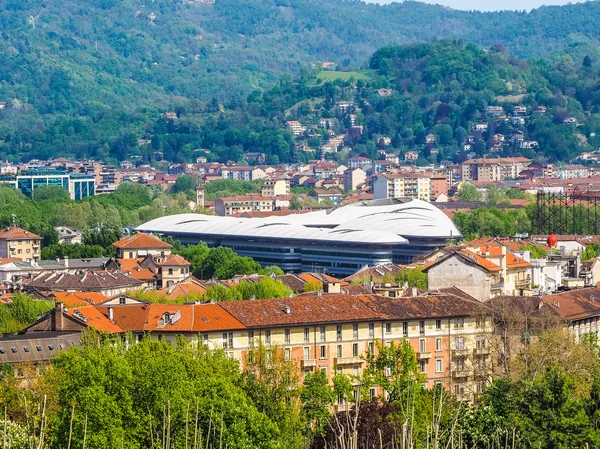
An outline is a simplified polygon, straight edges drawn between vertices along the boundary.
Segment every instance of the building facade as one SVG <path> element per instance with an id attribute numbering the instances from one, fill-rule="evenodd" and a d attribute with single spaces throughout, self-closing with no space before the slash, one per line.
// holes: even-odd
<path id="1" fill-rule="evenodd" d="M 401 198 L 403 197 L 430 201 L 431 197 L 431 177 L 417 174 L 393 174 L 385 173 L 377 176 L 373 182 L 373 191 L 375 199 L 393 198 Z"/>
<path id="2" fill-rule="evenodd" d="M 0 258 L 5 258 L 20 259 L 27 262 L 34 262 L 39 260 L 41 252 L 41 237 L 35 234 L 15 226 L 10 226 L 0 231 Z"/>

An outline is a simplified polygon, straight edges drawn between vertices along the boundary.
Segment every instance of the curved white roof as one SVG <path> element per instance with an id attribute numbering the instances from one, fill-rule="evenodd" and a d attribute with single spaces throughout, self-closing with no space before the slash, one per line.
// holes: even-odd
<path id="1" fill-rule="evenodd" d="M 461 238 L 460 232 L 449 217 L 432 204 L 421 200 L 412 199 L 407 201 L 389 200 L 379 200 L 357 203 L 335 209 L 331 211 L 322 210 L 303 214 L 290 215 L 279 217 L 279 220 L 313 227 L 324 226 L 328 227 L 337 226 L 342 226 L 347 229 L 354 229 L 389 232 L 409 238 L 413 237 L 446 238 Z"/>
<path id="2" fill-rule="evenodd" d="M 431 204 L 420 200 L 399 201 L 395 200 L 376 200 L 346 206 L 331 210 L 321 210 L 307 213 L 259 218 L 242 218 L 211 216 L 199 214 L 184 214 L 162 217 L 148 222 L 138 227 L 137 230 L 147 232 L 214 235 L 221 236 L 280 238 L 292 240 L 324 240 L 334 242 L 395 244 L 407 243 L 407 238 L 459 238 L 461 234 L 450 219 L 440 210 Z"/>
<path id="3" fill-rule="evenodd" d="M 250 219 L 229 217 L 211 216 L 200 214 L 181 214 L 168 216 L 152 220 L 138 227 L 138 231 L 147 232 L 187 234 L 192 235 L 196 234 L 221 236 L 225 238 L 228 236 L 255 238 L 277 238 L 291 240 L 323 240 L 328 242 L 385 244 L 392 245 L 408 243 L 406 239 L 393 233 L 339 227 L 332 229 L 306 227 L 300 224 L 281 222 L 278 217 L 256 218 Z"/>

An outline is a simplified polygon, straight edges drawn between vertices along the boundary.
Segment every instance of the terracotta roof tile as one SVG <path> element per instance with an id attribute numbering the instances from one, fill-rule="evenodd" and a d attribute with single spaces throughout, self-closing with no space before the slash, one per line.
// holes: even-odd
<path id="1" fill-rule="evenodd" d="M 600 316 L 600 288 L 593 287 L 593 288 L 578 289 L 567 292 L 559 293 L 542 297 L 541 302 L 549 307 L 565 319 L 571 321 L 588 317 Z"/>
<path id="2" fill-rule="evenodd" d="M 171 248 L 173 246 L 163 241 L 158 238 L 148 234 L 142 233 L 138 233 L 126 237 L 112 244 L 114 246 L 121 249 L 150 249 Z"/>
<path id="3" fill-rule="evenodd" d="M 109 299 L 108 297 L 104 295 L 97 292 L 75 292 L 59 291 L 55 291 L 50 295 L 57 300 L 63 302 L 66 307 L 78 307 L 82 306 L 99 304 Z"/>
<path id="4" fill-rule="evenodd" d="M 102 314 L 99 307 L 91 306 L 81 307 L 73 309 L 68 309 L 66 312 L 67 315 L 78 319 L 84 318 L 84 322 L 89 326 L 97 330 L 112 333 L 122 333 L 124 329 L 109 320 L 106 316 Z"/>
<path id="5" fill-rule="evenodd" d="M 35 234 L 18 227 L 10 226 L 0 230 L 0 239 L 41 239 L 41 237 Z"/>

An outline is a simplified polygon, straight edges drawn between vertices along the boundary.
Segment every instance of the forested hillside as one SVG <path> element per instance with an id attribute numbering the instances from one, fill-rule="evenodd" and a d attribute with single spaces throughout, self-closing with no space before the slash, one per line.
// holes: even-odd
<path id="1" fill-rule="evenodd" d="M 284 75 L 292 79 L 326 61 L 335 62 L 339 68 L 364 68 L 373 51 L 380 47 L 446 37 L 461 39 L 487 48 L 494 44 L 502 45 L 509 54 L 520 56 L 548 56 L 553 65 L 559 52 L 570 52 L 575 60 L 594 52 L 600 33 L 600 3 L 592 2 L 561 7 L 546 7 L 527 13 L 512 12 L 492 13 L 467 12 L 414 2 L 408 2 L 384 6 L 337 0 L 217 0 L 214 5 L 168 0 L 145 2 L 138 0 L 94 0 L 83 3 L 75 0 L 8 0 L 0 3 L 0 102 L 8 103 L 0 113 L 0 157 L 23 158 L 67 155 L 117 159 L 141 152 L 136 141 L 156 137 L 155 124 L 161 113 L 170 110 L 179 114 L 202 113 L 202 123 L 208 111 L 218 110 L 220 102 L 235 109 L 249 92 L 274 85 Z M 186 145 L 197 148 L 198 136 L 194 142 L 169 142 L 165 152 L 186 160 L 189 156 Z M 280 147 L 290 142 L 268 135 Z M 280 159 L 290 157 L 287 151 L 274 151 Z M 196 120 L 193 124 L 194 133 L 204 125 Z M 219 159 L 232 156 L 218 154 Z"/>

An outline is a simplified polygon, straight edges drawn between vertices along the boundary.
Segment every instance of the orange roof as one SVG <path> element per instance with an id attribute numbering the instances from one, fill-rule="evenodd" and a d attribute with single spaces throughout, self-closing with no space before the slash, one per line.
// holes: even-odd
<path id="1" fill-rule="evenodd" d="M 182 282 L 160 290 L 160 292 L 172 299 L 175 299 L 188 296 L 192 294 L 197 295 L 202 295 L 206 293 L 206 288 L 198 283 L 194 282 Z"/>
<path id="2" fill-rule="evenodd" d="M 132 278 L 143 281 L 152 280 L 156 279 L 155 273 L 154 273 L 148 268 L 140 266 L 140 262 L 144 260 L 143 258 L 138 258 L 136 259 L 117 259 L 117 261 L 121 267 L 121 271 L 130 273 Z"/>
<path id="3" fill-rule="evenodd" d="M 0 258 L 0 265 L 3 265 L 15 262 L 20 262 L 23 260 L 19 258 L 12 258 L 8 257 L 6 258 Z"/>
<path id="4" fill-rule="evenodd" d="M 532 265 L 530 263 L 523 259 L 513 254 L 509 253 L 510 254 L 507 254 L 506 264 L 507 268 L 524 268 L 529 267 Z"/>
<path id="5" fill-rule="evenodd" d="M 190 266 L 191 264 L 181 256 L 172 254 L 167 256 L 161 256 L 154 259 L 155 263 L 160 266 Z"/>
<path id="6" fill-rule="evenodd" d="M 501 271 L 502 269 L 501 267 L 470 251 L 465 249 L 457 251 L 457 253 L 477 264 L 489 271 Z"/>
<path id="7" fill-rule="evenodd" d="M 126 237 L 114 243 L 113 242 L 113 246 L 123 249 L 141 249 L 172 248 L 172 245 L 162 241 L 158 238 L 148 234 L 141 233 L 137 233 Z"/>
<path id="8" fill-rule="evenodd" d="M 54 292 L 53 291 L 51 296 L 62 302 L 68 307 L 75 307 L 99 304 L 109 299 L 108 297 L 100 293 L 96 292 L 77 292 L 58 291 Z"/>
<path id="9" fill-rule="evenodd" d="M 41 239 L 41 237 L 35 234 L 18 227 L 14 226 L 10 226 L 5 228 L 0 231 L 0 239 Z"/>
<path id="10" fill-rule="evenodd" d="M 326 282 L 331 283 L 340 283 L 340 285 L 345 286 L 349 285 L 349 283 L 325 274 L 321 273 L 301 273 L 297 275 L 302 279 L 307 282 L 320 283 Z"/>
<path id="11" fill-rule="evenodd" d="M 122 333 L 123 329 L 116 324 L 112 322 L 104 315 L 101 312 L 96 306 L 87 306 L 67 310 L 66 314 L 77 319 L 82 319 L 79 317 L 83 317 L 87 325 L 97 330 L 112 333 Z"/>

